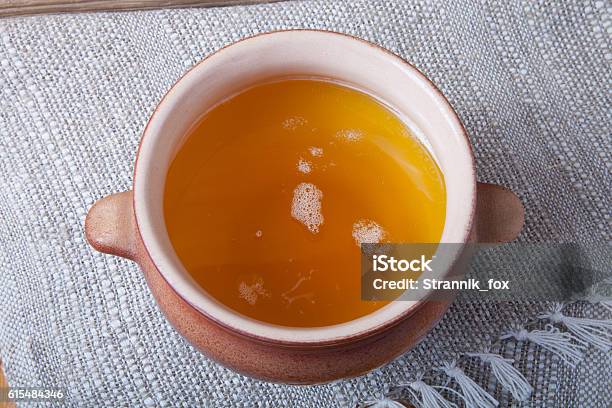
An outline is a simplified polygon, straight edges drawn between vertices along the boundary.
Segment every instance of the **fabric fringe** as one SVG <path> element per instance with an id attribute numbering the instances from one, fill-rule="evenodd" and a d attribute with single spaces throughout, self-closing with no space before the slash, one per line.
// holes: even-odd
<path id="1" fill-rule="evenodd" d="M 423 374 L 417 375 L 415 380 L 404 384 L 400 384 L 400 387 L 406 387 L 406 388 L 412 396 L 415 403 L 419 408 L 457 408 L 457 405 L 445 399 L 438 390 L 447 390 L 452 392 L 456 392 L 448 387 L 440 386 L 431 386 L 423 381 Z"/>
<path id="2" fill-rule="evenodd" d="M 600 320 L 584 318 L 580 318 L 567 316 L 562 313 L 563 304 L 556 304 L 552 309 L 538 316 L 541 319 L 546 319 L 554 323 L 563 325 L 577 338 L 584 342 L 592 345 L 602 351 L 607 352 L 612 348 L 612 320 Z"/>
<path id="3" fill-rule="evenodd" d="M 366 401 L 360 407 L 367 408 L 406 408 L 406 406 L 398 401 L 385 397 L 379 399 Z"/>
<path id="4" fill-rule="evenodd" d="M 488 353 L 466 353 L 467 356 L 478 358 L 484 362 L 489 364 L 494 375 L 502 387 L 510 392 L 515 399 L 522 402 L 527 400 L 533 391 L 533 389 L 519 370 L 516 369 L 512 364 L 514 360 L 505 358 L 497 354 L 493 354 L 486 352 Z"/>
<path id="5" fill-rule="evenodd" d="M 529 341 L 549 351 L 558 356 L 565 362 L 573 368 L 582 360 L 584 351 L 586 347 L 584 343 L 567 332 L 562 332 L 557 328 L 549 324 L 547 324 L 545 330 L 535 330 L 529 331 L 523 328 L 519 328 L 504 335 L 499 339 L 503 340 L 514 338 L 518 341 Z"/>
<path id="6" fill-rule="evenodd" d="M 446 363 L 438 369 L 443 372 L 457 383 L 462 392 L 461 396 L 464 401 L 467 408 L 493 408 L 499 405 L 498 401 L 489 394 L 475 382 L 465 374 L 463 370 L 458 367 L 454 361 L 449 363 Z"/>
<path id="7" fill-rule="evenodd" d="M 498 342 L 513 338 L 519 342 L 530 342 L 556 355 L 567 364 L 573 368 L 582 361 L 586 348 L 591 345 L 604 352 L 609 352 L 612 348 L 612 320 L 602 320 L 572 317 L 562 313 L 564 305 L 559 303 L 554 305 L 551 309 L 537 316 L 541 320 L 548 320 L 551 324 L 546 324 L 544 330 L 537 329 L 529 330 L 524 327 L 518 327 L 500 336 Z M 408 392 L 418 408 L 455 408 L 459 406 L 443 396 L 442 392 L 452 395 L 461 400 L 467 408 L 493 408 L 498 406 L 499 402 L 473 380 L 454 361 L 436 369 L 444 373 L 456 383 L 460 391 L 447 386 L 429 385 L 423 379 L 423 374 L 418 374 L 413 381 L 400 384 L 394 389 Z M 526 402 L 533 393 L 533 388 L 518 369 L 513 366 L 514 360 L 492 353 L 488 349 L 482 352 L 464 353 L 467 358 L 477 358 L 490 365 L 492 373 L 503 389 L 509 392 L 516 401 Z M 379 398 L 362 403 L 359 407 L 370 408 L 405 408 L 406 405 L 393 396 L 384 395 Z M 612 312 L 612 301 L 605 300 L 597 302 L 603 307 Z M 552 324 L 561 325 L 569 331 L 564 332 Z"/>

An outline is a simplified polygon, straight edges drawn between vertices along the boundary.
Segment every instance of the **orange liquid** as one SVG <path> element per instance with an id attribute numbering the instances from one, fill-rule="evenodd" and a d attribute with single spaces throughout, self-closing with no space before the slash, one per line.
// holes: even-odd
<path id="1" fill-rule="evenodd" d="M 444 224 L 446 200 L 444 179 L 435 161 L 396 115 L 372 97 L 351 88 L 330 82 L 310 79 L 289 79 L 256 86 L 228 99 L 205 114 L 193 128 L 169 168 L 165 189 L 164 208 L 166 225 L 174 248 L 187 270 L 204 289 L 221 303 L 247 316 L 274 324 L 297 327 L 315 327 L 347 322 L 383 307 L 387 302 L 362 301 L 360 297 L 360 242 L 439 242 Z"/>

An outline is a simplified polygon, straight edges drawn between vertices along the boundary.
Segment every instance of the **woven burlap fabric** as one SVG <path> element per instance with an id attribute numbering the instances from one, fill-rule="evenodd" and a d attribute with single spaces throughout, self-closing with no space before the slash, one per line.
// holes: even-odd
<path id="1" fill-rule="evenodd" d="M 528 321 L 547 306 L 539 303 L 501 304 L 456 303 L 435 330 L 415 349 L 391 364 L 364 377 L 323 386 L 299 387 L 269 384 L 235 374 L 200 355 L 168 325 L 158 309 L 137 267 L 128 261 L 94 252 L 85 242 L 82 225 L 87 210 L 96 199 L 131 187 L 133 162 L 140 135 L 156 103 L 181 74 L 212 51 L 245 36 L 276 29 L 317 28 L 345 32 L 376 42 L 415 64 L 440 87 L 460 115 L 474 145 L 480 180 L 506 185 L 519 195 L 526 206 L 526 224 L 521 241 L 593 242 L 610 239 L 610 80 L 610 25 L 611 5 L 604 2 L 563 1 L 483 2 L 413 0 L 409 1 L 310 1 L 224 8 L 42 16 L 0 19 L 0 353 L 10 385 L 66 387 L 68 406 L 229 406 L 314 407 L 335 406 L 363 400 L 422 371 L 456 358 L 460 352 L 479 351 L 513 324 Z M 591 349 L 576 370 L 530 343 L 506 342 L 501 353 L 516 359 L 516 365 L 536 389 L 528 406 L 565 407 L 607 407 L 612 397 L 610 386 L 611 356 Z M 459 365 L 506 406 L 514 404 L 496 384 L 487 368 L 475 361 Z M 575 317 L 611 318 L 600 306 L 581 303 L 569 307 Z"/>

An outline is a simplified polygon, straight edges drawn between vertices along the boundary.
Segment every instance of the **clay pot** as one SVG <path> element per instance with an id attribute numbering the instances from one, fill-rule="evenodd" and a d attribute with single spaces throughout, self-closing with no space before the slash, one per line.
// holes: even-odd
<path id="1" fill-rule="evenodd" d="M 166 170 L 189 128 L 207 108 L 251 85 L 282 76 L 323 77 L 349 84 L 370 93 L 383 101 L 402 117 L 432 154 L 444 175 L 447 194 L 446 220 L 441 242 L 465 243 L 477 240 L 483 242 L 506 242 L 515 238 L 523 225 L 523 207 L 515 195 L 502 187 L 476 183 L 474 161 L 470 144 L 462 124 L 446 99 L 428 79 L 411 65 L 380 47 L 356 38 L 336 33 L 306 30 L 291 30 L 264 34 L 240 41 L 213 54 L 194 67 L 177 82 L 158 105 L 144 132 L 136 159 L 133 190 L 108 196 L 98 201 L 89 211 L 85 225 L 87 240 L 98 251 L 128 258 L 138 263 L 161 310 L 177 331 L 207 356 L 240 373 L 270 381 L 297 384 L 313 384 L 360 375 L 384 364 L 413 347 L 441 319 L 450 302 L 418 301 L 393 302 L 371 314 L 343 324 L 318 328 L 294 328 L 277 326 L 245 317 L 220 304 L 193 281 L 174 252 L 165 227 L 162 204 Z M 456 262 L 449 266 L 448 274 L 462 262 L 469 254 L 459 253 Z"/>

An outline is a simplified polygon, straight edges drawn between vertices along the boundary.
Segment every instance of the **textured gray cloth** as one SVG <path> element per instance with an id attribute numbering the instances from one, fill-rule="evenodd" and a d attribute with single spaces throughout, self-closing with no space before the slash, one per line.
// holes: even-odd
<path id="1" fill-rule="evenodd" d="M 11 386 L 58 386 L 67 388 L 69 406 L 268 406 L 311 407 L 334 406 L 371 398 L 383 389 L 457 357 L 460 352 L 481 351 L 486 341 L 497 339 L 510 325 L 532 320 L 546 305 L 532 303 L 512 304 L 455 304 L 439 325 L 418 347 L 384 368 L 360 378 L 324 386 L 298 387 L 269 384 L 237 375 L 200 355 L 169 326 L 159 311 L 137 267 L 130 262 L 93 251 L 84 240 L 82 225 L 87 209 L 97 198 L 130 188 L 135 151 L 147 118 L 164 93 L 188 68 L 213 51 L 240 38 L 260 32 L 288 28 L 319 28 L 346 32 L 375 42 L 413 62 L 442 89 L 462 118 L 474 145 L 480 180 L 506 185 L 519 194 L 526 207 L 526 224 L 521 241 L 577 241 L 586 243 L 610 239 L 610 121 L 611 5 L 603 2 L 562 1 L 485 2 L 367 1 L 336 2 L 323 0 L 225 8 L 43 16 L 0 19 L 0 354 Z M 576 370 L 562 364 L 559 358 L 528 343 L 507 342 L 503 349 L 536 389 L 528 406 L 567 407 L 607 407 L 611 398 L 612 357 L 592 348 Z M 506 406 L 514 403 L 491 379 L 491 374 L 485 366 L 473 361 L 459 365 Z M 572 315 L 609 319 L 611 315 L 600 306 L 577 304 L 569 307 Z"/>

